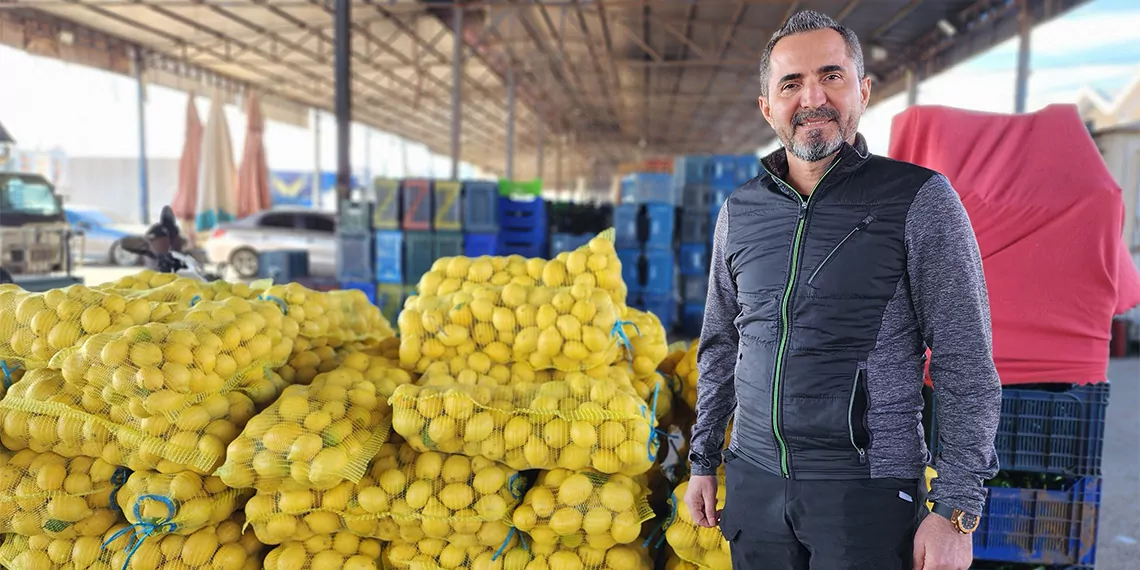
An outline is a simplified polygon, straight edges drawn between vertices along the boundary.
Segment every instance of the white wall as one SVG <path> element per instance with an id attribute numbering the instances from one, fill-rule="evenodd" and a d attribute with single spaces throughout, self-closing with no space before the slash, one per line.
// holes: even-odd
<path id="1" fill-rule="evenodd" d="M 61 190 L 65 197 L 65 204 L 96 206 L 113 211 L 130 220 L 141 223 L 138 159 L 115 157 L 81 157 L 68 160 L 68 172 L 69 184 Z M 163 206 L 171 202 L 177 188 L 179 169 L 179 159 L 165 158 L 148 159 L 148 167 L 150 223 L 155 223 Z"/>

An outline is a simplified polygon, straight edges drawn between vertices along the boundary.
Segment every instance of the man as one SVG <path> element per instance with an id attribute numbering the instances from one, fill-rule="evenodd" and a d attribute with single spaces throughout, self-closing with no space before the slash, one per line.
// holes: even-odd
<path id="1" fill-rule="evenodd" d="M 698 525 L 719 526 L 730 544 L 736 570 L 861 569 L 965 570 L 972 562 L 971 534 L 985 505 L 983 482 L 998 471 L 994 441 L 1000 410 L 1001 387 L 992 358 L 988 300 L 978 246 L 961 201 L 944 176 L 920 167 L 871 155 L 856 128 L 871 96 L 857 36 L 828 17 L 811 11 L 796 14 L 771 38 L 762 60 L 760 108 L 785 147 L 765 158 L 761 175 L 737 189 L 722 208 L 716 224 L 707 305 L 698 358 L 699 392 L 690 456 L 692 475 L 685 499 Z M 934 464 L 939 473 L 930 494 L 936 515 L 927 516 L 920 484 L 928 455 L 921 425 L 924 361 L 927 347 L 932 350 L 931 375 L 937 395 L 942 451 Z M 723 451 L 726 497 L 723 513 L 717 513 L 715 497 L 726 423 L 735 413 L 729 447 Z"/>

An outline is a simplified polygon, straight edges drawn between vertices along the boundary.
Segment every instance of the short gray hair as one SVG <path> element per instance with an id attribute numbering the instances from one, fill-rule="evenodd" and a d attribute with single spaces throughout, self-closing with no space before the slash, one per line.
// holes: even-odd
<path id="1" fill-rule="evenodd" d="M 832 18 L 824 14 L 810 10 L 805 10 L 797 13 L 790 18 L 773 34 L 764 51 L 760 62 L 761 95 L 767 96 L 771 72 L 770 68 L 772 51 L 777 43 L 784 37 L 824 29 L 831 29 L 839 33 L 846 43 L 848 54 L 853 59 L 860 81 L 866 76 L 864 64 L 864 59 L 860 42 L 856 34 L 850 29 L 840 24 Z"/>

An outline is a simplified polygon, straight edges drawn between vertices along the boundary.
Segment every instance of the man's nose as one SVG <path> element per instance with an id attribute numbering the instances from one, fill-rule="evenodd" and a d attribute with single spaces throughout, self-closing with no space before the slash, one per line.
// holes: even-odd
<path id="1" fill-rule="evenodd" d="M 826 95 L 822 86 L 814 82 L 806 82 L 801 91 L 801 107 L 814 109 L 824 106 L 827 100 Z"/>

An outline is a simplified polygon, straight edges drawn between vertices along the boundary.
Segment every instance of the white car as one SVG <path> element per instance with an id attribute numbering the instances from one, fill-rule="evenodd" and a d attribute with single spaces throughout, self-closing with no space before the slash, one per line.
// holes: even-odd
<path id="1" fill-rule="evenodd" d="M 209 261 L 221 267 L 231 266 L 241 279 L 252 279 L 258 277 L 260 252 L 278 250 L 306 250 L 309 256 L 309 273 L 315 276 L 333 276 L 336 272 L 336 214 L 296 207 L 270 209 L 254 214 L 235 222 L 220 225 L 211 232 L 203 245 Z"/>

